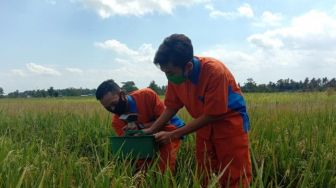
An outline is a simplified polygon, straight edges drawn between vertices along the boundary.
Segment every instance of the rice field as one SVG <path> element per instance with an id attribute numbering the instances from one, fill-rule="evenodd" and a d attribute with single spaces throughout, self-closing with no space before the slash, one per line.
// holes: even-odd
<path id="1" fill-rule="evenodd" d="M 176 173 L 170 173 L 160 174 L 155 164 L 145 173 L 133 173 L 134 164 L 128 160 L 118 159 L 110 153 L 109 136 L 114 134 L 111 129 L 110 114 L 106 112 L 94 98 L 51 98 L 47 99 L 0 99 L 0 187 L 119 187 L 201 187 L 200 173 L 196 170 L 194 155 L 194 135 L 189 135 L 184 141 L 178 155 Z M 251 124 L 250 138 L 253 167 L 253 181 L 250 187 L 336 187 L 336 95 L 321 92 L 319 93 L 293 93 L 249 94 L 245 95 L 247 101 Z M 180 110 L 179 115 L 187 122 L 192 119 L 185 110 Z M 217 177 L 214 173 L 208 187 L 217 187 Z"/>

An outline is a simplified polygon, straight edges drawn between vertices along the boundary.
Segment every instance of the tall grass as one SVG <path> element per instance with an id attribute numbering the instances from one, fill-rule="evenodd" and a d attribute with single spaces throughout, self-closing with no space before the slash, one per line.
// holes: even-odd
<path id="1" fill-rule="evenodd" d="M 94 98 L 61 98 L 59 99 L 0 99 L 0 187 L 164 187 L 200 187 L 201 183 L 200 173 L 196 169 L 194 154 L 194 136 L 190 135 L 185 139 L 178 155 L 176 172 L 173 176 L 170 172 L 161 175 L 154 164 L 146 173 L 133 173 L 134 164 L 127 160 L 118 159 L 111 155 L 108 137 L 112 134 L 110 116 Z M 250 134 L 251 151 L 253 164 L 253 178 L 252 187 L 336 187 L 336 96 L 323 93 L 281 93 L 276 94 L 250 94 L 246 95 L 252 128 Z M 188 122 L 192 118 L 183 110 L 178 114 Z M 219 186 L 216 183 L 217 178 L 214 173 L 210 182 L 211 187 Z"/>

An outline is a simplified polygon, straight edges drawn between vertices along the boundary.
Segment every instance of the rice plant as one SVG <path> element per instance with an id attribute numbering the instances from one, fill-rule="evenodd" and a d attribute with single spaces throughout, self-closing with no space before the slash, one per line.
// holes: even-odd
<path id="1" fill-rule="evenodd" d="M 194 154 L 195 138 L 193 134 L 188 136 L 183 142 L 177 158 L 176 170 L 174 174 L 168 171 L 164 174 L 159 173 L 155 163 L 145 171 L 135 172 L 133 160 L 117 158 L 111 154 L 110 149 L 109 136 L 114 134 L 111 128 L 110 114 L 106 112 L 94 98 L 52 98 L 47 99 L 0 99 L 0 187 L 202 187 L 202 173 L 196 169 Z M 336 95 L 331 95 L 324 93 L 283 93 L 263 94 L 246 94 L 249 114 L 252 128 L 250 132 L 251 155 L 253 164 L 253 181 L 250 187 L 336 187 Z M 217 187 L 218 175 L 212 174 L 208 187 Z M 178 113 L 187 123 L 192 119 L 184 109 Z"/>

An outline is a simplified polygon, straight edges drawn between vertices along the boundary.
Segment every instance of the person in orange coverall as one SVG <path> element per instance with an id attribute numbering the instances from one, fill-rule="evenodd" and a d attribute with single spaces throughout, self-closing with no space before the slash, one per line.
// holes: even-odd
<path id="1" fill-rule="evenodd" d="M 166 106 L 166 109 L 151 127 L 144 129 L 144 133 L 154 133 L 157 141 L 164 143 L 190 133 L 196 131 L 196 155 L 197 165 L 206 174 L 205 184 L 207 183 L 210 173 L 214 172 L 221 176 L 219 184 L 223 187 L 248 187 L 251 180 L 251 163 L 249 151 L 249 142 L 247 133 L 250 129 L 248 116 L 244 99 L 240 89 L 235 80 L 233 75 L 223 63 L 216 59 L 208 57 L 198 57 L 193 55 L 193 47 L 190 39 L 186 36 L 182 34 L 174 34 L 164 39 L 159 47 L 154 58 L 154 64 L 158 66 L 165 74 L 168 80 L 168 84 L 164 102 Z M 194 119 L 185 126 L 170 132 L 160 130 L 162 126 L 182 108 L 184 106 Z"/>
<path id="2" fill-rule="evenodd" d="M 96 97 L 105 108 L 105 109 L 114 114 L 112 118 L 112 127 L 118 136 L 123 136 L 126 129 L 136 130 L 150 127 L 155 120 L 159 117 L 164 110 L 165 106 L 156 93 L 152 90 L 148 88 L 137 90 L 132 92 L 128 95 L 123 91 L 120 88 L 113 80 L 106 80 L 98 86 L 96 93 Z M 174 173 L 176 157 L 180 144 L 180 138 L 178 138 L 164 144 L 160 145 L 159 150 L 160 154 L 159 167 L 162 173 L 166 170 L 168 164 L 169 169 Z M 181 127 L 184 126 L 184 122 L 176 116 L 175 116 L 161 129 L 169 132 Z M 126 122 L 121 120 L 119 117 L 124 114 L 128 114 L 131 113 L 137 113 L 138 117 L 137 122 L 130 125 L 126 125 Z"/>

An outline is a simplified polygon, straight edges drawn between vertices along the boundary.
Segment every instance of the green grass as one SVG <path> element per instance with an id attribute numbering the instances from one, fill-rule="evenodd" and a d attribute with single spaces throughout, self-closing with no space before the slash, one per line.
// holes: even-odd
<path id="1" fill-rule="evenodd" d="M 176 175 L 168 172 L 162 176 L 154 165 L 145 173 L 132 174 L 133 164 L 126 160 L 115 159 L 110 153 L 108 136 L 112 135 L 110 116 L 94 98 L 60 98 L 58 99 L 0 99 L 0 187 L 146 187 L 200 187 L 200 174 L 196 172 L 194 153 L 194 136 L 190 135 L 184 142 L 178 155 Z M 247 94 L 246 98 L 252 127 L 250 134 L 251 150 L 253 165 L 253 178 L 252 187 L 336 187 L 336 95 L 328 95 L 324 93 L 276 93 L 274 94 Z M 183 109 L 179 114 L 185 121 L 190 121 L 191 117 Z M 210 183 L 215 187 L 217 178 L 214 174 Z"/>

